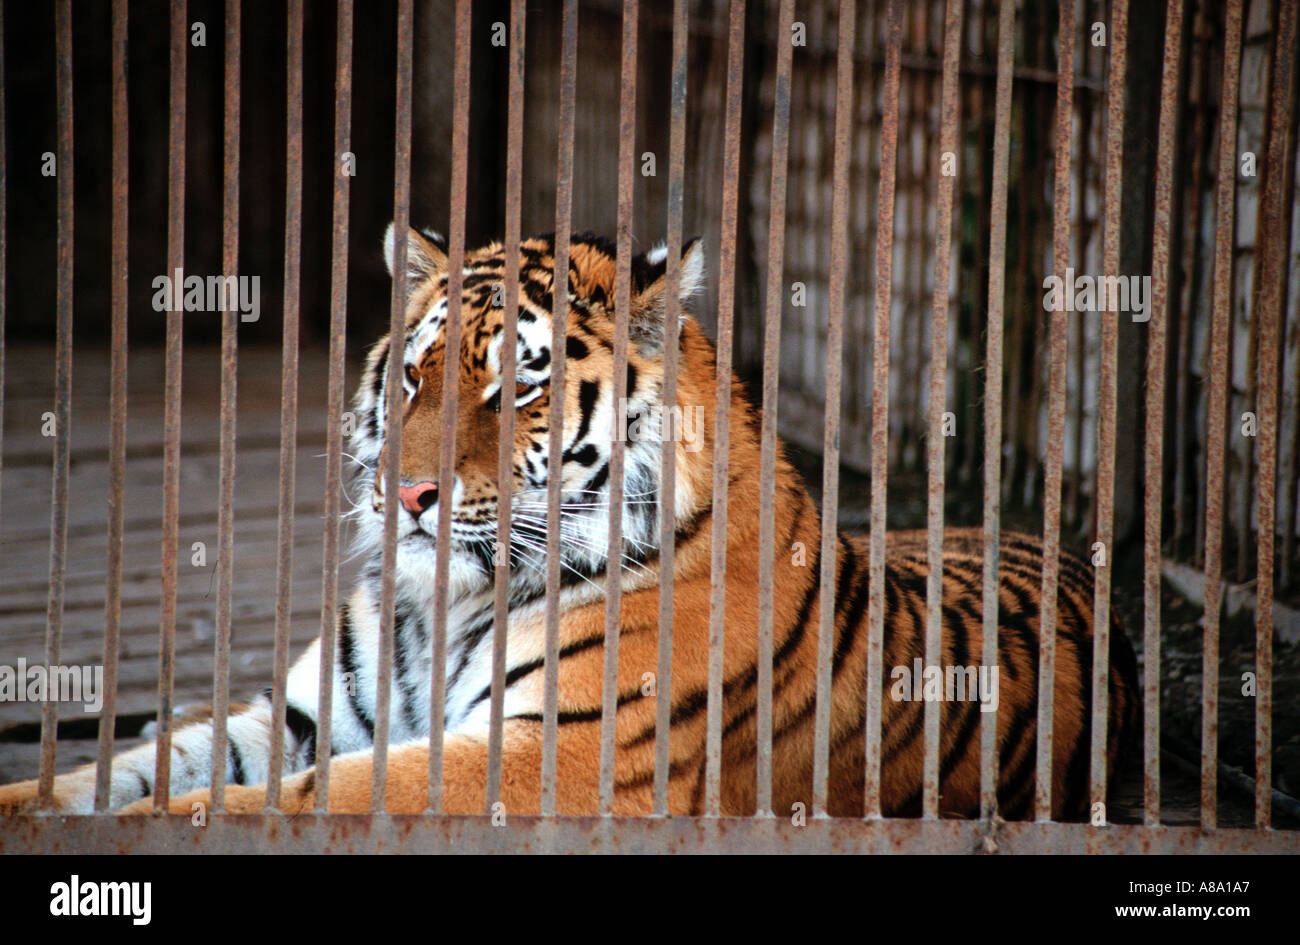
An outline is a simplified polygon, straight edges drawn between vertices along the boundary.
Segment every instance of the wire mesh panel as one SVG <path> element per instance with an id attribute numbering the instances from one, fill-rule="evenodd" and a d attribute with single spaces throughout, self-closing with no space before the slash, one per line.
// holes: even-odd
<path id="1" fill-rule="evenodd" d="M 0 152 L 0 471 L 0 818 L 0 850 L 1127 852 L 1300 851 L 1296 717 L 1284 694 L 1300 679 L 1300 604 L 1293 597 L 1300 323 L 1294 302 L 1296 0 L 1172 0 L 1158 18 L 1128 2 L 862 1 L 798 8 L 792 1 L 506 4 L 498 21 L 465 0 L 398 0 L 381 29 L 343 0 L 327 8 L 288 0 L 272 34 L 285 85 L 273 116 L 240 82 L 269 13 L 226 0 L 219 30 L 179 3 L 157 24 L 112 3 L 102 45 L 112 69 L 104 174 L 72 134 L 81 51 L 95 41 L 96 16 L 61 0 L 52 13 L 54 112 L 4 86 L 0 134 L 51 122 L 52 206 L 32 207 Z M 35 327 L 3 274 L 29 257 L 4 235 L 43 213 L 54 280 L 52 327 Z M 106 303 L 81 282 L 78 232 L 107 232 Z M 129 40 L 138 32 L 168 45 L 166 83 L 135 82 Z M 353 56 L 377 43 L 392 54 L 384 93 L 353 73 Z M 134 155 L 165 141 L 165 188 L 140 181 Z M 103 178 L 107 199 L 74 208 L 73 171 Z M 415 66 L 432 46 L 450 49 L 436 96 Z M 137 99 L 167 117 L 128 126 Z M 144 281 L 152 304 L 127 322 Z M 107 372 L 87 366 L 107 340 Z"/>

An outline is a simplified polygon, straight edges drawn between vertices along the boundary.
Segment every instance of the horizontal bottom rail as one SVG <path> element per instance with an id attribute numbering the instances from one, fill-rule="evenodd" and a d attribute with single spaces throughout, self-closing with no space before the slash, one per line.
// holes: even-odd
<path id="1" fill-rule="evenodd" d="M 993 828 L 983 821 L 890 819 L 874 820 L 808 818 L 805 826 L 795 826 L 789 818 L 625 817 L 565 817 L 509 816 L 503 821 L 484 816 L 420 815 L 211 815 L 201 828 L 182 816 L 124 816 L 107 814 L 82 816 L 32 815 L 0 819 L 0 854 L 25 853 L 85 854 L 122 853 L 291 854 L 346 853 L 1042 853 L 1076 854 L 1089 853 L 1165 854 L 1300 853 L 1300 831 L 1185 827 L 998 822 Z"/>

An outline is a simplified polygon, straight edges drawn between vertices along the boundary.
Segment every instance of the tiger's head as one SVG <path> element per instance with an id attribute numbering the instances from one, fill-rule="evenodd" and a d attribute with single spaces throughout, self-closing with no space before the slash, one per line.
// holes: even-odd
<path id="1" fill-rule="evenodd" d="M 453 483 L 440 482 L 448 275 L 446 247 L 438 235 L 410 231 L 407 243 L 407 310 L 401 376 L 404 389 L 400 458 L 384 444 L 388 337 L 371 349 L 356 401 L 358 423 L 351 449 L 361 470 L 354 501 L 361 545 L 375 553 L 382 547 L 385 466 L 393 461 L 400 465 L 397 560 L 399 585 L 433 588 L 439 503 L 451 501 L 450 583 L 453 599 L 487 590 L 503 552 L 498 546 L 500 411 L 515 410 L 509 554 L 512 604 L 538 597 L 546 587 L 547 483 L 556 470 L 562 478 L 561 576 L 568 593 L 599 593 L 604 589 L 610 520 L 610 467 L 615 411 L 613 377 L 616 248 L 607 241 L 585 234 L 571 237 L 567 293 L 562 459 L 550 456 L 553 238 L 526 239 L 520 247 L 516 368 L 513 377 L 502 377 L 506 264 L 503 245 L 495 243 L 464 255 Z M 622 518 L 624 587 L 654 583 L 659 529 L 661 442 L 665 435 L 676 441 L 675 513 L 679 527 L 687 526 L 710 501 L 714 349 L 692 316 L 682 307 L 678 400 L 665 411 L 663 401 L 667 250 L 659 247 L 633 260 L 626 398 L 620 414 L 626 447 Z M 698 290 L 704 275 L 704 254 L 698 239 L 684 246 L 679 283 L 683 304 Z M 384 255 L 392 273 L 394 233 L 389 227 Z"/>

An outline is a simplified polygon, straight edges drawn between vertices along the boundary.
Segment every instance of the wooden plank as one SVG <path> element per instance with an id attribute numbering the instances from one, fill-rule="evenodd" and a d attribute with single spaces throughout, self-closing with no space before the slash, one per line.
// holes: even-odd
<path id="1" fill-rule="evenodd" d="M 42 435 L 42 416 L 53 400 L 52 348 L 13 346 L 6 363 L 4 473 L 0 499 L 0 665 L 42 661 L 48 576 L 51 438 Z M 235 701 L 252 695 L 269 685 L 274 627 L 279 425 L 279 349 L 243 349 L 239 357 L 238 453 L 235 504 L 231 693 Z M 162 351 L 142 349 L 131 353 L 129 378 L 119 717 L 156 713 L 161 521 L 163 374 Z M 199 348 L 185 353 L 182 433 L 182 481 L 175 703 L 181 705 L 211 702 L 217 551 L 219 359 L 213 350 Z M 109 359 L 99 350 L 75 354 L 68 568 L 62 661 L 68 665 L 101 665 L 107 540 Z M 326 359 L 323 350 L 302 352 L 298 437 L 291 640 L 295 656 L 318 635 L 324 474 Z M 0 782 L 35 776 L 37 746 L 20 741 L 39 720 L 39 703 L 0 702 Z M 59 743 L 59 771 L 93 760 L 94 742 L 75 739 Z M 87 718 L 83 705 L 62 705 L 59 717 L 70 722 Z M 346 594 L 358 566 L 355 560 L 344 562 L 340 583 Z M 205 543 L 204 566 L 193 565 L 193 542 Z"/>

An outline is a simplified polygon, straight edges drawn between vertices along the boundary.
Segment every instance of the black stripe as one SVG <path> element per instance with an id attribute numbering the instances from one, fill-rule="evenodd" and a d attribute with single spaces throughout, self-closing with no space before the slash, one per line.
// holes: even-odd
<path id="1" fill-rule="evenodd" d="M 557 723 L 564 724 L 598 721 L 602 718 L 603 706 L 598 706 L 593 708 L 569 710 L 564 710 L 557 712 Z M 640 689 L 636 688 L 618 695 L 616 709 L 630 702 L 643 698 Z M 507 717 L 511 719 L 538 722 L 543 722 L 543 715 L 539 713 L 521 713 Z"/>
<path id="2" fill-rule="evenodd" d="M 474 625 L 461 636 L 460 647 L 460 653 L 457 665 L 447 683 L 447 691 L 453 691 L 458 683 L 460 678 L 466 669 L 474 651 L 492 627 L 493 619 L 493 612 L 489 611 L 484 615 L 480 615 L 480 620 L 478 624 Z"/>
<path id="3" fill-rule="evenodd" d="M 537 658 L 521 664 L 509 670 L 505 678 L 506 689 L 514 682 L 544 667 L 544 658 Z M 604 645 L 604 635 L 596 635 L 567 645 L 558 651 L 560 660 L 594 647 Z M 490 698 L 490 684 L 485 686 L 469 705 L 468 711 Z"/>
<path id="4" fill-rule="evenodd" d="M 1003 783 L 1007 789 L 1007 799 L 1004 812 L 1006 816 L 1019 816 L 1028 813 L 1028 802 L 1022 812 L 1016 804 L 1024 796 L 1032 798 L 1036 781 L 1037 737 L 1036 698 L 1034 703 L 1026 707 L 1014 718 L 1003 745 L 1001 764 L 1004 772 Z M 1021 743 L 1025 747 L 1021 760 L 1008 775 L 1005 770 Z M 1033 694 L 1037 694 L 1037 660 L 1031 663 L 1033 670 Z M 1003 806 L 1002 793 L 999 790 L 999 805 Z"/>
<path id="5" fill-rule="evenodd" d="M 596 382 L 584 379 L 579 386 L 579 427 L 568 448 L 562 451 L 562 460 L 566 459 L 572 449 L 587 436 L 590 426 L 591 418 L 599 398 L 600 388 Z"/>
<path id="6" fill-rule="evenodd" d="M 1088 797 L 1088 782 L 1090 773 L 1092 668 L 1092 647 L 1073 640 L 1069 640 L 1076 648 L 1076 661 L 1081 677 L 1079 687 L 1081 726 L 1065 770 L 1066 790 L 1064 801 L 1064 812 L 1068 815 L 1076 815 L 1085 810 Z"/>
<path id="7" fill-rule="evenodd" d="M 832 676 L 837 674 L 858 636 L 862 621 L 862 615 L 869 598 L 869 571 L 865 573 L 858 572 L 853 575 L 857 579 L 852 600 L 846 600 L 848 578 L 850 569 L 856 570 L 856 557 L 851 547 L 845 544 L 849 557 L 845 564 L 845 570 L 841 576 L 841 588 L 837 593 L 837 609 L 847 604 L 842 625 L 842 634 L 834 652 Z"/>
<path id="8" fill-rule="evenodd" d="M 394 621 L 394 666 L 400 694 L 400 710 L 404 722 L 412 733 L 419 733 L 423 727 L 416 718 L 414 703 L 416 699 L 415 684 L 410 678 L 411 663 L 408 652 L 410 642 L 408 629 L 412 621 L 419 621 L 418 616 L 414 615 L 406 603 L 399 600 L 395 608 Z"/>
<path id="9" fill-rule="evenodd" d="M 232 736 L 228 741 L 232 772 L 231 782 L 237 785 L 241 785 L 245 784 L 246 774 L 244 767 L 242 754 L 237 745 L 235 740 Z"/>
<path id="10" fill-rule="evenodd" d="M 785 639 L 773 659 L 774 700 L 780 690 L 775 684 L 776 675 L 785 661 L 798 645 L 805 632 L 812 604 L 819 595 L 819 581 L 810 577 L 799 613 Z M 686 695 L 673 709 L 670 717 L 673 725 L 696 714 L 707 706 L 707 689 L 699 689 Z M 757 662 L 742 675 L 730 681 L 724 681 L 723 692 L 724 701 L 755 686 L 757 682 Z M 633 747 L 654 738 L 655 726 L 651 725 L 622 746 Z M 753 705 L 742 712 L 727 725 L 727 732 L 732 730 L 756 710 Z M 820 555 L 820 545 L 816 545 L 813 565 L 809 572 L 811 576 L 819 573 Z"/>
<path id="11" fill-rule="evenodd" d="M 375 369 L 372 379 L 372 407 L 369 418 L 372 438 L 382 441 L 384 432 L 381 428 L 379 422 L 379 415 L 383 407 L 383 385 L 385 380 L 386 368 L 389 351 L 389 345 L 386 340 L 379 343 L 382 347 L 382 352 Z"/>
<path id="12" fill-rule="evenodd" d="M 345 602 L 340 608 L 339 657 L 342 669 L 352 675 L 352 685 L 344 687 L 348 697 L 349 704 L 358 720 L 365 729 L 370 740 L 374 738 L 374 720 L 362 700 L 360 694 L 360 676 L 350 614 L 350 606 Z"/>
<path id="13" fill-rule="evenodd" d="M 313 757 L 317 733 L 317 726 L 315 721 L 292 704 L 286 704 L 286 725 L 299 747 L 305 750 L 309 765 L 313 763 L 310 759 Z"/>
<path id="14" fill-rule="evenodd" d="M 705 523 L 712 519 L 712 506 L 707 506 L 700 509 L 684 524 L 675 529 L 675 542 L 679 545 L 693 538 Z"/>
<path id="15" fill-rule="evenodd" d="M 692 800 L 690 814 L 697 815 L 703 810 L 703 799 L 707 766 L 706 759 L 702 759 L 699 765 L 699 769 L 692 795 Z"/>
<path id="16" fill-rule="evenodd" d="M 626 789 L 646 786 L 653 783 L 655 774 L 653 765 L 651 768 L 643 770 L 627 779 L 616 781 L 616 788 Z M 669 770 L 669 779 L 696 769 L 698 765 L 698 759 L 703 750 L 702 744 L 700 750 L 690 757 L 684 760 L 670 761 Z"/>
<path id="17" fill-rule="evenodd" d="M 946 725 L 942 725 L 943 730 L 949 730 L 953 724 L 952 713 L 964 710 L 959 729 L 950 743 L 948 751 L 941 753 L 939 778 L 941 790 L 944 781 L 951 773 L 960 757 L 964 754 L 972 738 L 980 716 L 979 665 L 976 664 L 975 693 L 965 692 L 966 700 L 951 705 Z M 953 653 L 950 665 L 961 668 L 970 665 L 971 656 L 968 638 L 965 634 L 964 625 L 960 614 L 951 608 L 944 608 L 943 617 L 951 624 Z"/>
<path id="18" fill-rule="evenodd" d="M 1036 719 L 1030 719 L 1031 708 L 1027 708 L 1024 713 L 1026 723 L 1033 722 L 1034 734 L 1025 738 L 1025 750 L 1022 758 L 1006 780 L 1007 794 L 1006 800 L 1002 801 L 1002 793 L 999 791 L 999 803 L 1005 817 L 1020 817 L 1027 816 L 1031 808 L 1036 786 L 1037 732 Z"/>

